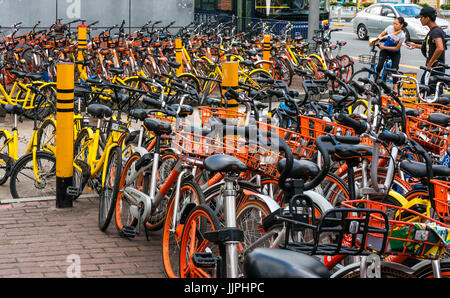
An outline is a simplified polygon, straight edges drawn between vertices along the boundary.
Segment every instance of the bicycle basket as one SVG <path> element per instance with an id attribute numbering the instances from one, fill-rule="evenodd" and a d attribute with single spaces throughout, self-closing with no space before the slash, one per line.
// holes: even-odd
<path id="1" fill-rule="evenodd" d="M 235 136 L 224 136 L 224 142 L 228 147 L 232 147 L 234 151 L 227 153 L 233 155 L 238 158 L 246 164 L 248 170 L 266 177 L 276 178 L 279 174 L 277 170 L 277 163 L 282 157 L 277 151 L 278 149 L 263 145 L 251 140 L 246 139 Z"/>
<path id="2" fill-rule="evenodd" d="M 372 64 L 372 60 L 374 59 L 374 54 L 362 54 L 364 55 L 359 55 L 358 58 L 359 62 L 365 64 Z M 375 63 L 378 63 L 378 59 L 379 58 L 375 57 Z"/>
<path id="3" fill-rule="evenodd" d="M 294 156 L 301 158 L 311 158 L 314 152 L 314 145 L 315 139 L 307 135 L 303 135 L 300 133 L 265 123 L 261 122 L 256 122 L 256 123 L 261 131 L 265 131 L 272 134 L 280 136 L 284 139 L 291 149 Z"/>
<path id="4" fill-rule="evenodd" d="M 244 125 L 246 118 L 246 114 L 236 111 L 229 109 L 222 108 L 218 108 L 203 106 L 198 106 L 201 114 L 201 119 L 202 125 L 206 124 L 210 118 L 214 117 L 226 122 L 227 125 Z"/>
<path id="5" fill-rule="evenodd" d="M 195 163 L 204 159 L 209 156 L 217 154 L 229 154 L 235 151 L 234 147 L 232 147 L 216 140 L 216 139 L 211 138 L 185 131 L 176 131 L 172 136 L 172 147 L 178 155 L 179 158 L 184 161 L 190 163 Z"/>
<path id="6" fill-rule="evenodd" d="M 444 155 L 449 143 L 450 139 L 449 137 L 450 133 L 449 129 L 435 124 L 421 118 L 417 117 L 407 116 L 407 133 L 410 138 L 414 140 L 426 149 L 435 154 Z"/>
<path id="7" fill-rule="evenodd" d="M 434 194 L 435 210 L 439 217 L 445 222 L 450 222 L 450 213 L 449 209 L 450 203 L 450 181 L 444 181 L 432 179 L 430 182 L 433 184 L 434 190 Z"/>
<path id="8" fill-rule="evenodd" d="M 388 241 L 384 250 L 386 254 L 427 259 L 438 259 L 444 252 L 446 247 L 450 246 L 450 226 L 435 220 L 413 210 L 401 207 L 368 200 L 355 200 L 341 203 L 343 207 L 356 208 L 354 209 L 363 207 L 384 212 L 390 214 L 395 213 L 395 219 L 389 219 L 389 228 Z M 371 233 L 368 239 L 366 249 L 380 248 L 381 241 L 379 236 Z M 370 224 L 379 226 L 381 228 L 387 228 L 384 219 L 373 213 L 370 219 Z M 408 221 L 407 218 L 414 217 L 414 222 Z"/>
<path id="9" fill-rule="evenodd" d="M 297 195 L 290 200 L 288 213 L 285 208 L 284 214 L 279 215 L 278 218 L 287 223 L 287 228 L 285 242 L 280 247 L 312 255 L 368 255 L 373 252 L 383 253 L 387 242 L 388 230 L 384 227 L 388 226 L 388 220 L 383 211 L 364 208 L 336 208 L 330 209 L 318 216 L 311 199 L 305 195 Z M 375 236 L 381 241 L 378 245 L 378 249 L 374 248 L 369 250 L 366 248 L 371 235 Z M 385 226 L 381 226 L 377 223 L 375 224 L 369 219 L 376 215 L 379 219 L 384 218 Z"/>

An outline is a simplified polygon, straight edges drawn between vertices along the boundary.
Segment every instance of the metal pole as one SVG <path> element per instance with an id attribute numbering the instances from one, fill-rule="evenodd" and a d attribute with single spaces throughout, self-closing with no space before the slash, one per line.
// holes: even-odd
<path id="1" fill-rule="evenodd" d="M 309 1 L 309 5 L 308 26 L 308 34 L 307 38 L 310 42 L 314 34 L 314 31 L 319 29 L 320 17 L 319 0 L 312 0 L 314 1 Z"/>
<path id="2" fill-rule="evenodd" d="M 73 142 L 74 138 L 73 134 L 74 112 L 74 63 L 62 63 L 57 65 L 57 102 L 56 106 L 57 110 L 56 116 L 57 120 L 56 137 L 55 141 L 56 149 L 56 208 L 65 208 L 72 207 L 72 197 L 68 194 L 67 189 L 73 186 Z"/>

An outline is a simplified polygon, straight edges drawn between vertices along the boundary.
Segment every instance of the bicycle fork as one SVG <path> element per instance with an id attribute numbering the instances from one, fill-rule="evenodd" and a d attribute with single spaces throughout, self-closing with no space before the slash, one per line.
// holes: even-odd
<path id="1" fill-rule="evenodd" d="M 225 227 L 235 229 L 237 228 L 236 223 L 236 192 L 234 188 L 234 181 L 236 180 L 225 176 L 225 189 L 223 193 L 224 208 L 225 222 Z M 226 266 L 227 278 L 238 278 L 238 247 L 239 241 L 226 241 L 224 242 L 226 254 Z"/>

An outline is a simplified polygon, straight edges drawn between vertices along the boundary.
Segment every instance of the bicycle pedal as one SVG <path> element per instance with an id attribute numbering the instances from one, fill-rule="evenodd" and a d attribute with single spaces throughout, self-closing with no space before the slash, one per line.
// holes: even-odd
<path id="1" fill-rule="evenodd" d="M 192 257 L 192 261 L 195 266 L 201 268 L 211 268 L 216 267 L 217 263 L 217 258 L 210 252 L 195 252 Z"/>
<path id="2" fill-rule="evenodd" d="M 70 186 L 66 188 L 66 194 L 73 197 L 78 197 L 80 194 L 79 188 L 71 186 Z"/>
<path id="3" fill-rule="evenodd" d="M 136 227 L 130 226 L 124 226 L 121 230 L 120 232 L 121 236 L 129 238 L 134 238 L 137 234 Z"/>

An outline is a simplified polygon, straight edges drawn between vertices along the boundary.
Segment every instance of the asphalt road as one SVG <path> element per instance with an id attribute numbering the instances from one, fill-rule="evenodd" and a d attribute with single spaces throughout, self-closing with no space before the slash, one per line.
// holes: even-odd
<path id="1" fill-rule="evenodd" d="M 358 61 L 359 55 L 369 55 L 371 49 L 368 44 L 367 40 L 363 41 L 358 39 L 355 33 L 353 32 L 352 23 L 341 22 L 341 23 L 334 22 L 330 25 L 335 28 L 341 28 L 343 31 L 333 32 L 331 36 L 333 42 L 340 41 L 346 41 L 347 43 L 342 50 L 342 54 L 346 54 L 352 57 L 355 61 L 355 71 L 367 65 L 365 65 Z M 419 79 L 423 72 L 419 67 L 425 65 L 425 58 L 421 53 L 420 49 L 411 50 L 405 47 L 401 47 L 401 57 L 399 70 L 403 72 L 413 72 L 417 73 Z M 446 62 L 450 64 L 450 49 L 446 51 Z"/>

